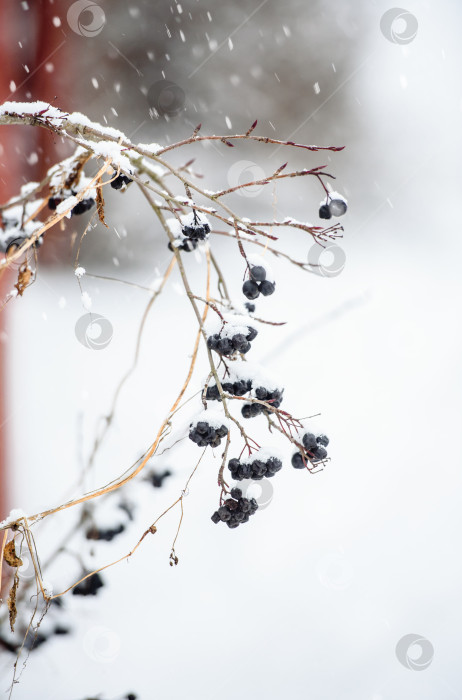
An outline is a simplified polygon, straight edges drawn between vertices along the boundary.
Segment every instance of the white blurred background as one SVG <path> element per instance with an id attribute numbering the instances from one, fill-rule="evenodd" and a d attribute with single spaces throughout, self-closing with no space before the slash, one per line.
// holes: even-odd
<path id="1" fill-rule="evenodd" d="M 256 314 L 288 325 L 263 327 L 253 344 L 252 357 L 281 378 L 286 390 L 283 407 L 300 417 L 318 413 L 331 441 L 326 469 L 314 476 L 291 468 L 288 449 L 283 470 L 272 479 L 272 502 L 236 531 L 209 521 L 217 502 L 218 451 L 203 458 L 184 500 L 184 520 L 175 549 L 180 563 L 171 568 L 168 557 L 179 519 L 179 508 L 160 521 L 157 535 L 147 537 L 134 556 L 104 573 L 105 587 L 93 598 L 64 597 L 72 634 L 54 638 L 32 653 L 13 695 L 17 699 L 82 700 L 83 697 L 119 698 L 130 690 L 140 698 L 316 698 L 316 700 L 448 700 L 462 697 L 460 666 L 461 388 L 459 157 L 461 141 L 459 2 L 406 2 L 419 27 L 413 40 L 401 45 L 385 38 L 379 20 L 391 6 L 384 2 L 183 3 L 181 18 L 209 10 L 213 21 L 204 28 L 199 21 L 173 44 L 169 78 L 183 85 L 186 94 L 186 114 L 170 122 L 150 120 L 138 84 L 154 82 L 166 47 L 151 14 L 161 11 L 141 2 L 106 4 L 106 32 L 85 43 L 87 66 L 111 41 L 144 73 L 141 79 L 124 60 L 110 57 L 90 66 L 104 88 L 84 90 L 78 108 L 100 122 L 106 113 L 110 123 L 129 134 L 144 120 L 134 140 L 163 142 L 190 134 L 190 126 L 202 121 L 204 132 L 226 133 L 225 115 L 233 125 L 230 134 L 244 131 L 258 117 L 258 132 L 318 145 L 345 145 L 346 149 L 331 155 L 249 147 L 195 150 L 196 167 L 210 190 L 226 185 L 228 171 L 235 160 L 252 160 L 267 172 L 289 158 L 290 167 L 326 163 L 337 178 L 335 188 L 349 197 L 341 246 L 347 257 L 344 271 L 329 279 L 305 273 L 271 257 L 278 290 L 259 302 Z M 61 503 L 81 474 L 101 416 L 107 414 L 115 388 L 132 361 L 139 324 L 150 293 L 107 280 L 82 278 L 82 288 L 92 296 L 94 311 L 111 319 L 114 340 L 103 351 L 88 350 L 75 339 L 74 323 L 85 312 L 71 262 L 40 268 L 37 283 L 9 308 L 9 328 L 4 339 L 10 365 L 8 431 L 11 446 L 12 505 L 30 513 Z M 137 370 L 122 389 L 118 408 L 90 475 L 71 495 L 96 487 L 124 472 L 150 444 L 186 376 L 196 327 L 175 270 L 146 323 Z M 150 285 L 168 265 L 170 254 L 145 202 L 132 188 L 107 195 L 108 232 L 96 228 L 82 249 L 82 265 L 92 273 Z M 93 569 L 128 553 L 144 531 L 179 495 L 201 452 L 187 438 L 151 463 L 174 472 L 159 490 L 139 481 L 126 489 L 137 506 L 135 522 L 113 543 L 69 542 L 69 548 Z M 277 188 L 276 214 L 316 222 L 321 191 L 314 180 Z M 394 651 L 399 639 L 412 632 L 430 641 L 435 655 L 426 669 L 413 670 L 400 663 Z M 211 238 L 234 298 L 241 299 L 242 264 L 236 245 L 219 237 Z M 63 554 L 44 574 L 56 592 L 65 588 L 80 574 L 75 554 Z M 46 557 L 70 525 L 67 515 L 51 518 L 34 531 L 39 551 Z M 232 201 L 243 215 L 265 211 L 272 216 L 272 200 L 264 194 Z M 280 247 L 306 261 L 311 243 L 303 234 L 281 234 Z M 195 292 L 204 293 L 205 257 L 192 255 L 185 262 Z M 2 690 L 10 683 L 12 656 L 0 656 Z M 200 405 L 197 397 L 187 407 L 176 428 L 180 431 Z M 193 393 L 207 373 L 203 352 L 193 378 Z M 150 70 L 142 61 L 149 49 L 158 54 Z M 204 32 L 222 48 L 210 52 Z M 192 80 L 187 72 L 210 56 Z M 256 435 L 263 435 L 263 419 L 255 419 Z M 113 90 L 118 65 L 121 89 Z"/>

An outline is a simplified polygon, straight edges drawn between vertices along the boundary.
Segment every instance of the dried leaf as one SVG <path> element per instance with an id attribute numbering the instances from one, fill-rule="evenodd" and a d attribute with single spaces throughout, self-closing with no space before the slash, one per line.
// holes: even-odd
<path id="1" fill-rule="evenodd" d="M 14 538 L 7 543 L 4 549 L 4 559 L 9 566 L 14 567 L 18 567 L 23 565 L 21 558 L 16 555 L 15 547 L 15 543 Z"/>
<path id="2" fill-rule="evenodd" d="M 19 296 L 22 296 L 24 292 L 27 287 L 31 283 L 32 275 L 32 271 L 30 267 L 24 264 L 19 268 L 18 274 L 18 278 L 17 283 L 13 286 L 17 289 Z"/>
<path id="3" fill-rule="evenodd" d="M 16 619 L 17 615 L 16 600 L 16 596 L 19 580 L 18 574 L 15 574 L 13 584 L 10 590 L 7 602 L 7 606 L 9 611 L 9 619 L 11 631 L 14 632 L 14 626 Z"/>
<path id="4" fill-rule="evenodd" d="M 104 214 L 104 199 L 101 185 L 97 187 L 96 203 L 98 216 L 101 223 L 108 228 L 109 228 L 105 221 Z"/>

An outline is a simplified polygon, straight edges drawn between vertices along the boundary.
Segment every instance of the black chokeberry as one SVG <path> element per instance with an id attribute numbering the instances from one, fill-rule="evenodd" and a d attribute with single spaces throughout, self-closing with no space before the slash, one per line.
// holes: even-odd
<path id="1" fill-rule="evenodd" d="M 316 436 L 312 433 L 307 432 L 303 436 L 302 441 L 304 446 L 307 451 L 311 451 L 317 448 L 318 444 L 316 438 Z"/>
<path id="2" fill-rule="evenodd" d="M 253 266 L 250 270 L 250 278 L 256 282 L 260 282 L 266 280 L 266 271 L 264 267 L 262 266 Z"/>
<path id="3" fill-rule="evenodd" d="M 73 595 L 80 595 L 84 596 L 91 595 L 96 595 L 99 589 L 104 586 L 103 580 L 99 574 L 96 573 L 81 581 L 78 585 L 73 588 Z"/>
<path id="4" fill-rule="evenodd" d="M 254 304 L 247 302 L 245 304 L 245 308 L 247 309 L 249 313 L 254 313 L 255 311 L 255 304 Z"/>
<path id="5" fill-rule="evenodd" d="M 90 210 L 95 204 L 95 200 L 92 198 L 86 198 L 88 199 L 83 199 L 76 204 L 72 210 L 72 215 L 80 215 Z"/>
<path id="6" fill-rule="evenodd" d="M 248 280 L 243 283 L 242 291 L 245 297 L 251 300 L 258 298 L 260 292 L 258 284 L 252 280 Z"/>
<path id="7" fill-rule="evenodd" d="M 268 296 L 273 294 L 275 290 L 275 285 L 274 283 L 267 280 L 265 280 L 260 283 L 259 289 L 260 293 L 264 296 Z"/>
<path id="8" fill-rule="evenodd" d="M 111 187 L 116 190 L 120 190 L 124 185 L 127 185 L 132 182 L 132 179 L 131 179 L 127 176 L 123 174 L 119 174 L 119 176 L 115 178 L 115 179 L 111 181 Z"/>
<path id="9" fill-rule="evenodd" d="M 299 452 L 297 452 L 293 454 L 291 461 L 293 467 L 297 469 L 302 469 L 306 467 L 306 465 L 303 460 L 302 454 Z"/>
<path id="10" fill-rule="evenodd" d="M 225 501 L 211 517 L 212 521 L 216 524 L 221 521 L 226 523 L 229 528 L 233 529 L 237 527 L 241 524 L 249 521 L 250 516 L 254 514 L 258 508 L 258 504 L 254 498 L 248 499 L 242 496 L 242 490 L 234 487 L 231 491 L 231 497 Z"/>
<path id="11" fill-rule="evenodd" d="M 322 219 L 328 219 L 332 218 L 332 213 L 331 213 L 329 205 L 325 204 L 324 204 L 320 206 L 319 211 L 319 217 Z"/>

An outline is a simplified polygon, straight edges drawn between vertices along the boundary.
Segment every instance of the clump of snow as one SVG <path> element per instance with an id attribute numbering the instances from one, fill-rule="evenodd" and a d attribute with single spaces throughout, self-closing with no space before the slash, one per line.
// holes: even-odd
<path id="1" fill-rule="evenodd" d="M 69 209 L 68 213 L 66 215 L 67 218 L 71 218 L 72 214 L 72 209 L 77 205 L 79 201 L 77 197 L 72 195 L 67 197 L 56 206 L 56 213 L 59 215 L 63 214 Z"/>
<path id="2" fill-rule="evenodd" d="M 246 457 L 240 459 L 241 464 L 251 464 L 253 461 L 258 460 L 265 462 L 272 458 L 280 460 L 282 463 L 283 459 L 282 453 L 279 450 L 272 447 L 262 447 L 257 451 Z"/>
<path id="3" fill-rule="evenodd" d="M 0 522 L 0 529 L 4 529 L 10 526 L 20 519 L 28 517 L 27 515 L 21 508 L 16 508 L 11 510 L 9 515 L 4 520 Z"/>
<path id="4" fill-rule="evenodd" d="M 182 234 L 180 221 L 177 218 L 173 217 L 166 220 L 166 224 L 173 236 L 181 236 Z M 182 243 L 181 239 L 177 242 L 179 246 Z"/>
<path id="5" fill-rule="evenodd" d="M 320 202 L 320 206 L 327 204 L 329 204 L 330 201 L 335 200 L 339 200 L 347 205 L 348 201 L 345 196 L 335 191 L 330 191 L 328 195 Z"/>
<path id="6" fill-rule="evenodd" d="M 223 412 L 216 409 L 209 409 L 201 412 L 195 417 L 191 424 L 192 425 L 196 425 L 200 422 L 206 422 L 215 429 L 225 426 L 229 431 L 229 419 L 225 416 Z"/>
<path id="7" fill-rule="evenodd" d="M 79 279 L 80 279 L 85 275 L 86 271 L 84 267 L 78 266 L 74 271 L 75 276 Z"/>
<path id="8" fill-rule="evenodd" d="M 306 419 L 302 421 L 301 420 L 302 428 L 300 431 L 301 435 L 307 433 L 311 433 L 317 436 L 320 435 L 329 435 L 323 428 L 322 422 L 319 420 L 319 416 L 315 416 L 317 417 Z"/>
<path id="9" fill-rule="evenodd" d="M 16 115 L 33 116 L 38 119 L 45 120 L 55 126 L 60 126 L 65 118 L 67 118 L 68 114 L 56 107 L 52 107 L 49 103 L 41 101 L 29 102 L 19 102 L 9 101 L 4 103 L 0 107 L 0 116 L 8 114 Z"/>
<path id="10" fill-rule="evenodd" d="M 90 119 L 83 114 L 78 112 L 73 112 L 67 116 L 67 121 L 72 124 L 79 126 L 88 127 L 104 136 L 104 135 L 118 139 L 122 138 L 126 142 L 130 143 L 129 139 L 125 135 L 124 133 L 119 130 L 112 127 L 104 126 L 96 122 L 91 121 Z"/>
<path id="11" fill-rule="evenodd" d="M 248 317 L 229 313 L 224 313 L 222 316 L 224 321 L 216 314 L 213 315 L 206 324 L 206 332 L 208 336 L 216 334 L 220 334 L 222 338 L 226 337 L 231 338 L 237 334 L 248 335 L 250 326 Z"/>
<path id="12" fill-rule="evenodd" d="M 124 171 L 130 174 L 133 174 L 134 170 L 127 156 L 122 154 L 122 146 L 112 141 L 100 141 L 100 142 L 89 144 L 89 148 L 96 154 L 111 159 L 114 166 L 119 167 Z"/>
<path id="13" fill-rule="evenodd" d="M 144 151 L 153 154 L 151 155 L 156 155 L 158 152 L 162 150 L 162 146 L 156 143 L 146 144 L 140 143 L 135 147 L 137 148 Z"/>

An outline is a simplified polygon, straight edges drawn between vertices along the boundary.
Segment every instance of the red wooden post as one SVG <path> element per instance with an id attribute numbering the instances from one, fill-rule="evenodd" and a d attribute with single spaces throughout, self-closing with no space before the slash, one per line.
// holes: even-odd
<path id="1" fill-rule="evenodd" d="M 67 26 L 66 15 L 67 8 L 59 8 L 57 3 L 44 2 L 30 3 L 27 12 L 20 2 L 4 2 L 0 1 L 0 25 L 2 29 L 2 40 L 0 44 L 0 104 L 7 100 L 18 101 L 41 100 L 50 102 L 64 109 L 72 110 L 76 107 L 70 103 L 70 94 L 73 84 L 72 74 L 78 64 L 72 60 L 79 39 Z M 0 131 L 0 203 L 17 194 L 23 182 L 33 180 L 40 181 L 50 166 L 65 155 L 61 142 L 43 129 L 33 127 L 1 126 Z M 0 521 L 7 515 L 11 507 L 8 491 L 8 458 L 9 416 L 5 382 L 7 374 L 5 344 L 0 338 Z M 52 234 L 47 234 L 45 243 L 40 252 L 41 261 L 57 260 L 61 257 Z M 14 277 L 12 272 L 4 275 L 0 280 L 0 299 L 3 299 L 14 283 Z M 0 315 L 0 333 L 7 331 L 9 306 Z M 37 162 L 28 164 L 26 158 L 32 151 L 38 154 Z M 22 35 L 28 38 L 27 44 L 19 46 L 17 38 Z M 37 46 L 35 56 L 30 54 L 29 46 Z"/>

